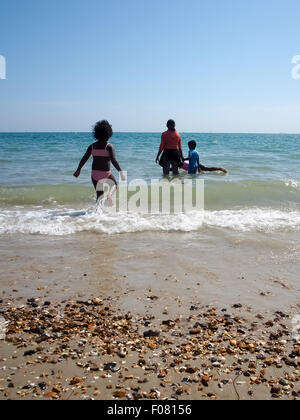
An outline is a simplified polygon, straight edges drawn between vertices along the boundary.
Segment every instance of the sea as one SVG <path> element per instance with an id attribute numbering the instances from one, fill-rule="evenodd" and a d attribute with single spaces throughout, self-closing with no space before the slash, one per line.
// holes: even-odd
<path id="1" fill-rule="evenodd" d="M 226 134 L 182 133 L 184 156 L 188 154 L 187 142 L 195 139 L 201 162 L 206 166 L 224 167 L 230 172 L 225 176 L 220 173 L 207 173 L 198 177 L 204 180 L 204 216 L 196 211 L 179 214 L 148 214 L 141 212 L 111 212 L 105 208 L 96 207 L 95 193 L 91 183 L 91 159 L 86 165 L 78 179 L 73 178 L 73 174 L 88 146 L 94 141 L 91 133 L 0 133 L 0 235 L 20 234 L 60 236 L 80 234 L 86 232 L 102 235 L 119 235 L 125 233 L 148 232 L 217 232 L 261 233 L 268 235 L 278 232 L 284 234 L 300 232 L 300 135 L 282 134 Z M 154 179 L 162 179 L 162 171 L 155 161 L 160 141 L 160 133 L 115 133 L 111 141 L 115 148 L 117 158 L 123 170 L 127 171 L 129 180 L 141 179 L 149 183 Z M 185 173 L 179 177 L 184 180 Z"/>

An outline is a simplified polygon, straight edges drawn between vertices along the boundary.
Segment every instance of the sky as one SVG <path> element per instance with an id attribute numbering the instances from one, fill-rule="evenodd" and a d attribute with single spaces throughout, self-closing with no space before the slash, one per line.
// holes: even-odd
<path id="1" fill-rule="evenodd" d="M 0 79 L 0 131 L 89 131 L 97 119 L 109 119 L 115 131 L 159 132 L 164 130 L 167 119 L 174 118 L 180 132 L 277 132 L 300 133 L 300 79 L 291 76 L 299 75 L 291 59 L 300 54 L 300 33 L 299 28 L 300 0 L 73 0 L 0 0 L 0 64 L 6 61 L 6 79 Z"/>

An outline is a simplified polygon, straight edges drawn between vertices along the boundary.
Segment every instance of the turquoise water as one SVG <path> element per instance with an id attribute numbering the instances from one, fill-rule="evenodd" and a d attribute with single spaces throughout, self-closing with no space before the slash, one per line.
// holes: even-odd
<path id="1" fill-rule="evenodd" d="M 144 216 L 125 215 L 117 217 L 107 214 L 99 216 L 90 213 L 75 220 L 54 220 L 50 218 L 51 222 L 45 222 L 45 217 L 60 211 L 68 211 L 82 209 L 92 209 L 94 205 L 94 192 L 91 186 L 90 177 L 91 160 L 89 161 L 78 180 L 72 176 L 85 150 L 94 141 L 90 133 L 0 133 L 0 233 L 24 232 L 29 233 L 68 234 L 86 230 L 94 230 L 109 233 L 131 232 L 147 230 L 194 230 L 201 229 L 203 225 L 197 223 L 197 216 Z M 300 230 L 300 135 L 230 134 L 195 134 L 182 134 L 185 156 L 188 151 L 187 142 L 192 139 L 197 141 L 202 163 L 208 166 L 223 166 L 230 171 L 226 177 L 216 172 L 202 176 L 205 181 L 205 193 L 206 227 L 241 230 Z M 116 133 L 112 140 L 122 169 L 128 172 L 128 180 L 143 179 L 148 180 L 161 178 L 161 168 L 154 163 L 160 141 L 160 133 Z"/>
<path id="2" fill-rule="evenodd" d="M 185 156 L 188 152 L 187 143 L 192 139 L 197 141 L 202 163 L 209 165 L 223 165 L 230 170 L 230 181 L 259 180 L 266 181 L 299 178 L 300 174 L 300 135 L 264 135 L 214 134 L 182 134 Z M 93 141 L 92 135 L 83 133 L 23 134 L 0 134 L 1 152 L 0 156 L 1 186 L 9 186 L 70 184 L 78 185 L 78 181 L 72 180 L 72 175 L 86 149 Z M 112 142 L 115 146 L 118 159 L 123 169 L 128 171 L 130 178 L 139 178 L 148 179 L 160 177 L 160 172 L 154 162 L 160 142 L 160 134 L 122 133 L 115 133 Z M 79 181 L 81 185 L 89 185 L 89 163 Z"/>

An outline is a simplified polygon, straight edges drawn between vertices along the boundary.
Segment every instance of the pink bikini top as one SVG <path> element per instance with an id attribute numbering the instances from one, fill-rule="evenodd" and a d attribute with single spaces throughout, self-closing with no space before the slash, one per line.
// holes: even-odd
<path id="1" fill-rule="evenodd" d="M 110 158 L 111 156 L 111 155 L 107 149 L 106 148 L 104 149 L 94 149 L 93 145 L 92 147 L 92 156 L 95 157 L 103 157 Z M 109 144 L 106 146 L 107 147 Z"/>

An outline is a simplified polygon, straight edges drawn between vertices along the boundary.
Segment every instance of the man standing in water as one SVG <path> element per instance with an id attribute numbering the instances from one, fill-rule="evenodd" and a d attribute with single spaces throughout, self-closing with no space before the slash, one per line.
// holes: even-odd
<path id="1" fill-rule="evenodd" d="M 168 120 L 167 125 L 168 130 L 162 134 L 160 148 L 156 159 L 156 163 L 160 163 L 163 168 L 163 172 L 165 176 L 169 175 L 171 169 L 175 177 L 180 174 L 178 169 L 182 166 L 184 160 L 182 150 L 182 146 L 181 137 L 175 129 L 176 125 L 174 120 Z M 159 161 L 160 157 L 163 152 L 161 160 Z"/>

